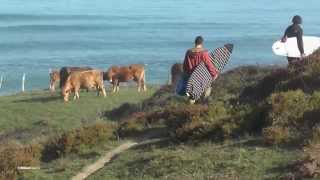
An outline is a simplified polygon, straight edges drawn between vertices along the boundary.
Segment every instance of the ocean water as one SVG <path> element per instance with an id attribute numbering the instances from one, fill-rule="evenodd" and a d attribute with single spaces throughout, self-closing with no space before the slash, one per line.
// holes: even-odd
<path id="1" fill-rule="evenodd" d="M 320 36 L 320 25 L 319 14 L 320 0 L 303 1 L 299 0 L 232 0 L 224 1 L 202 0 L 97 0 L 0 0 L 0 73 L 4 78 L 3 86 L 0 90 L 0 94 L 20 91 L 22 74 L 26 73 L 26 90 L 48 88 L 48 70 L 65 66 L 90 66 L 101 69 L 106 69 L 112 65 L 123 65 L 133 63 L 142 63 L 147 65 L 147 82 L 152 83 L 165 83 L 168 79 L 170 65 L 176 62 L 182 62 L 186 49 L 192 47 L 195 36 L 202 35 L 205 39 L 205 45 L 209 50 L 227 43 L 235 43 L 235 49 L 228 68 L 248 64 L 286 64 L 285 58 L 274 56 L 271 50 L 272 43 L 281 37 L 285 28 L 290 24 L 291 17 L 297 13 L 304 18 L 304 35 L 311 35 Z"/>

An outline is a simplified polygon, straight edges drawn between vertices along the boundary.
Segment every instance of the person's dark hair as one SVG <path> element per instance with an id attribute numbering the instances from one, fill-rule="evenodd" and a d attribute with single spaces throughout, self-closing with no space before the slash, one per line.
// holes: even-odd
<path id="1" fill-rule="evenodd" d="M 302 24 L 302 20 L 301 16 L 297 15 L 292 18 L 292 23 L 295 24 Z"/>
<path id="2" fill-rule="evenodd" d="M 203 44 L 204 40 L 202 36 L 197 36 L 195 40 L 195 45 L 199 45 Z"/>

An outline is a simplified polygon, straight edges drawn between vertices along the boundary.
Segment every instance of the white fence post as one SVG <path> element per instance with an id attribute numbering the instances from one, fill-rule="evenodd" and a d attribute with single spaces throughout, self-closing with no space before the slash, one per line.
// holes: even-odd
<path id="1" fill-rule="evenodd" d="M 25 92 L 25 79 L 26 75 L 27 74 L 23 73 L 22 80 L 22 92 Z"/>
<path id="2" fill-rule="evenodd" d="M 3 75 L 1 75 L 0 82 L 0 90 L 2 88 L 3 80 Z"/>

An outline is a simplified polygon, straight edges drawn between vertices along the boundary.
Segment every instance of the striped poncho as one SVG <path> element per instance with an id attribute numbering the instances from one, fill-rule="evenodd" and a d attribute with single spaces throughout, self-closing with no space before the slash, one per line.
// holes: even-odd
<path id="1" fill-rule="evenodd" d="M 186 92 L 192 99 L 196 100 L 200 99 L 200 98 L 206 90 L 206 89 L 210 87 L 213 80 L 207 68 L 203 62 L 201 62 L 195 69 L 192 73 L 187 83 L 186 88 Z M 216 49 L 212 52 L 210 52 L 210 57 L 212 62 L 216 68 L 219 72 L 220 73 L 228 62 L 230 58 L 233 48 L 233 44 L 227 44 L 222 47 Z"/>

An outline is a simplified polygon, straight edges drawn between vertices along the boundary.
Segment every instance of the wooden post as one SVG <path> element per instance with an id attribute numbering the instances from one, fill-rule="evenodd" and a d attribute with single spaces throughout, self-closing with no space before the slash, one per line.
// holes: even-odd
<path id="1" fill-rule="evenodd" d="M 3 75 L 1 75 L 0 82 L 0 90 L 2 88 L 3 80 Z"/>
<path id="2" fill-rule="evenodd" d="M 168 74 L 168 78 L 167 85 L 171 85 L 172 84 L 171 79 L 171 69 L 169 68 Z"/>
<path id="3" fill-rule="evenodd" d="M 39 170 L 42 168 L 38 167 L 32 167 L 24 166 L 20 166 L 16 168 L 19 170 Z"/>
<path id="4" fill-rule="evenodd" d="M 22 92 L 25 92 L 25 79 L 26 75 L 27 74 L 23 73 L 22 80 Z"/>

